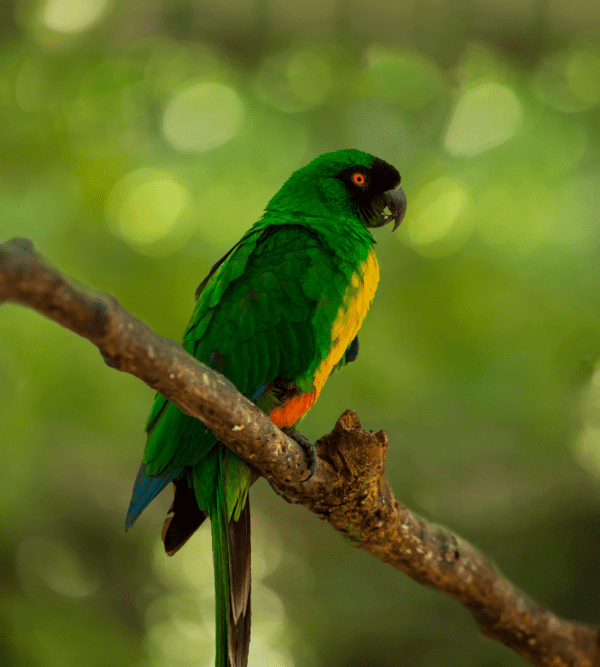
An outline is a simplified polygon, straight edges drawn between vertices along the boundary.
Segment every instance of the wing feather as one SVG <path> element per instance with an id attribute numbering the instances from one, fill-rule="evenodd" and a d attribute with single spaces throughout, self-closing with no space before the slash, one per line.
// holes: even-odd
<path id="1" fill-rule="evenodd" d="M 199 359 L 220 371 L 246 396 L 253 396 L 259 387 L 273 383 L 277 377 L 292 382 L 298 377 L 304 376 L 326 350 L 323 340 L 328 332 L 315 333 L 315 312 L 324 310 L 320 301 L 324 290 L 336 293 L 338 306 L 343 292 L 337 272 L 336 258 L 310 229 L 297 225 L 279 225 L 251 232 L 215 267 L 202 285 L 198 303 L 184 336 L 185 347 Z M 206 457 L 216 442 L 214 435 L 199 421 L 182 413 L 162 397 L 157 397 L 149 422 L 148 439 L 144 460 L 150 475 L 165 475 L 176 469 L 194 464 Z M 318 324 L 321 329 L 334 320 L 334 300 L 330 299 L 325 312 L 319 312 Z"/>

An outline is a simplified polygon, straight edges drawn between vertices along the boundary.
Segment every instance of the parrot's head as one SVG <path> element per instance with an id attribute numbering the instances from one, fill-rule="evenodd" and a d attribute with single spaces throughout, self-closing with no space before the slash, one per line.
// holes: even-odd
<path id="1" fill-rule="evenodd" d="M 352 148 L 323 154 L 293 174 L 267 206 L 267 211 L 291 211 L 306 215 L 340 215 L 357 217 L 366 227 L 375 228 L 394 221 L 393 230 L 397 229 L 405 215 L 406 207 L 406 196 L 400 185 L 400 175 L 396 168 L 383 160 L 367 153 Z"/>

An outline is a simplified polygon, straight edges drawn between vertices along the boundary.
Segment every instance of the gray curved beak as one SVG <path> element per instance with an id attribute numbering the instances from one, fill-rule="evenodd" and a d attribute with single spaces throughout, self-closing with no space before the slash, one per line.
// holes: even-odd
<path id="1" fill-rule="evenodd" d="M 397 230 L 405 215 L 407 204 L 406 196 L 401 186 L 396 189 L 387 191 L 381 196 L 387 207 L 388 207 L 392 215 L 386 216 L 385 220 L 382 225 L 386 224 L 393 219 L 394 221 L 393 231 Z"/>

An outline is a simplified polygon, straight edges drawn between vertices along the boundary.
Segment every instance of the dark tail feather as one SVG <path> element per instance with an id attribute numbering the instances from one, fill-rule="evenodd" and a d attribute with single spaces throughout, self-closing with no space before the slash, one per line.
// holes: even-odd
<path id="1" fill-rule="evenodd" d="M 167 517 L 164 523 L 162 531 L 162 538 L 166 552 L 170 557 L 179 550 L 199 527 L 206 518 L 206 514 L 200 510 L 193 490 L 188 485 L 187 480 L 184 478 L 173 482 L 174 488 L 174 499 L 168 513 L 173 515 Z"/>
<path id="2" fill-rule="evenodd" d="M 230 667 L 247 667 L 250 637 L 251 610 L 250 603 L 251 586 L 250 547 L 250 507 L 248 498 L 237 522 L 232 519 L 228 525 L 229 559 L 230 593 L 230 621 L 229 654 Z"/>

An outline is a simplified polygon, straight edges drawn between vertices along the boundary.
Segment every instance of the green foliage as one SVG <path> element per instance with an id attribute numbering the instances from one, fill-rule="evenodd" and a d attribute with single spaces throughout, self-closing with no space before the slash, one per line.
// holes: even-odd
<path id="1" fill-rule="evenodd" d="M 381 285 L 361 331 L 359 360 L 330 378 L 318 402 L 300 428 L 311 440 L 330 430 L 343 409 L 357 409 L 365 428 L 388 430 L 391 444 L 386 472 L 400 501 L 459 532 L 491 556 L 505 573 L 542 604 L 563 615 L 597 624 L 600 608 L 595 590 L 600 497 L 600 316 L 599 205 L 600 91 L 597 3 L 391 3 L 281 2 L 86 2 L 22 0 L 0 10 L 0 157 L 0 237 L 28 236 L 60 267 L 81 281 L 114 294 L 123 305 L 162 334 L 179 341 L 194 306 L 193 292 L 214 264 L 260 216 L 268 201 L 292 172 L 322 152 L 353 147 L 379 156 L 399 168 L 408 200 L 407 216 L 397 233 L 376 229 Z M 124 536 L 121 528 L 144 441 L 143 429 L 153 391 L 105 366 L 93 346 L 23 307 L 0 306 L 0 382 L 2 585 L 0 616 L 3 665 L 211 665 L 214 637 L 209 529 L 201 529 L 184 551 L 167 560 L 158 543 L 169 492 Z M 522 665 L 509 650 L 480 637 L 467 612 L 341 541 L 329 527 L 275 497 L 263 482 L 253 493 L 253 664 L 306 665 Z"/>

